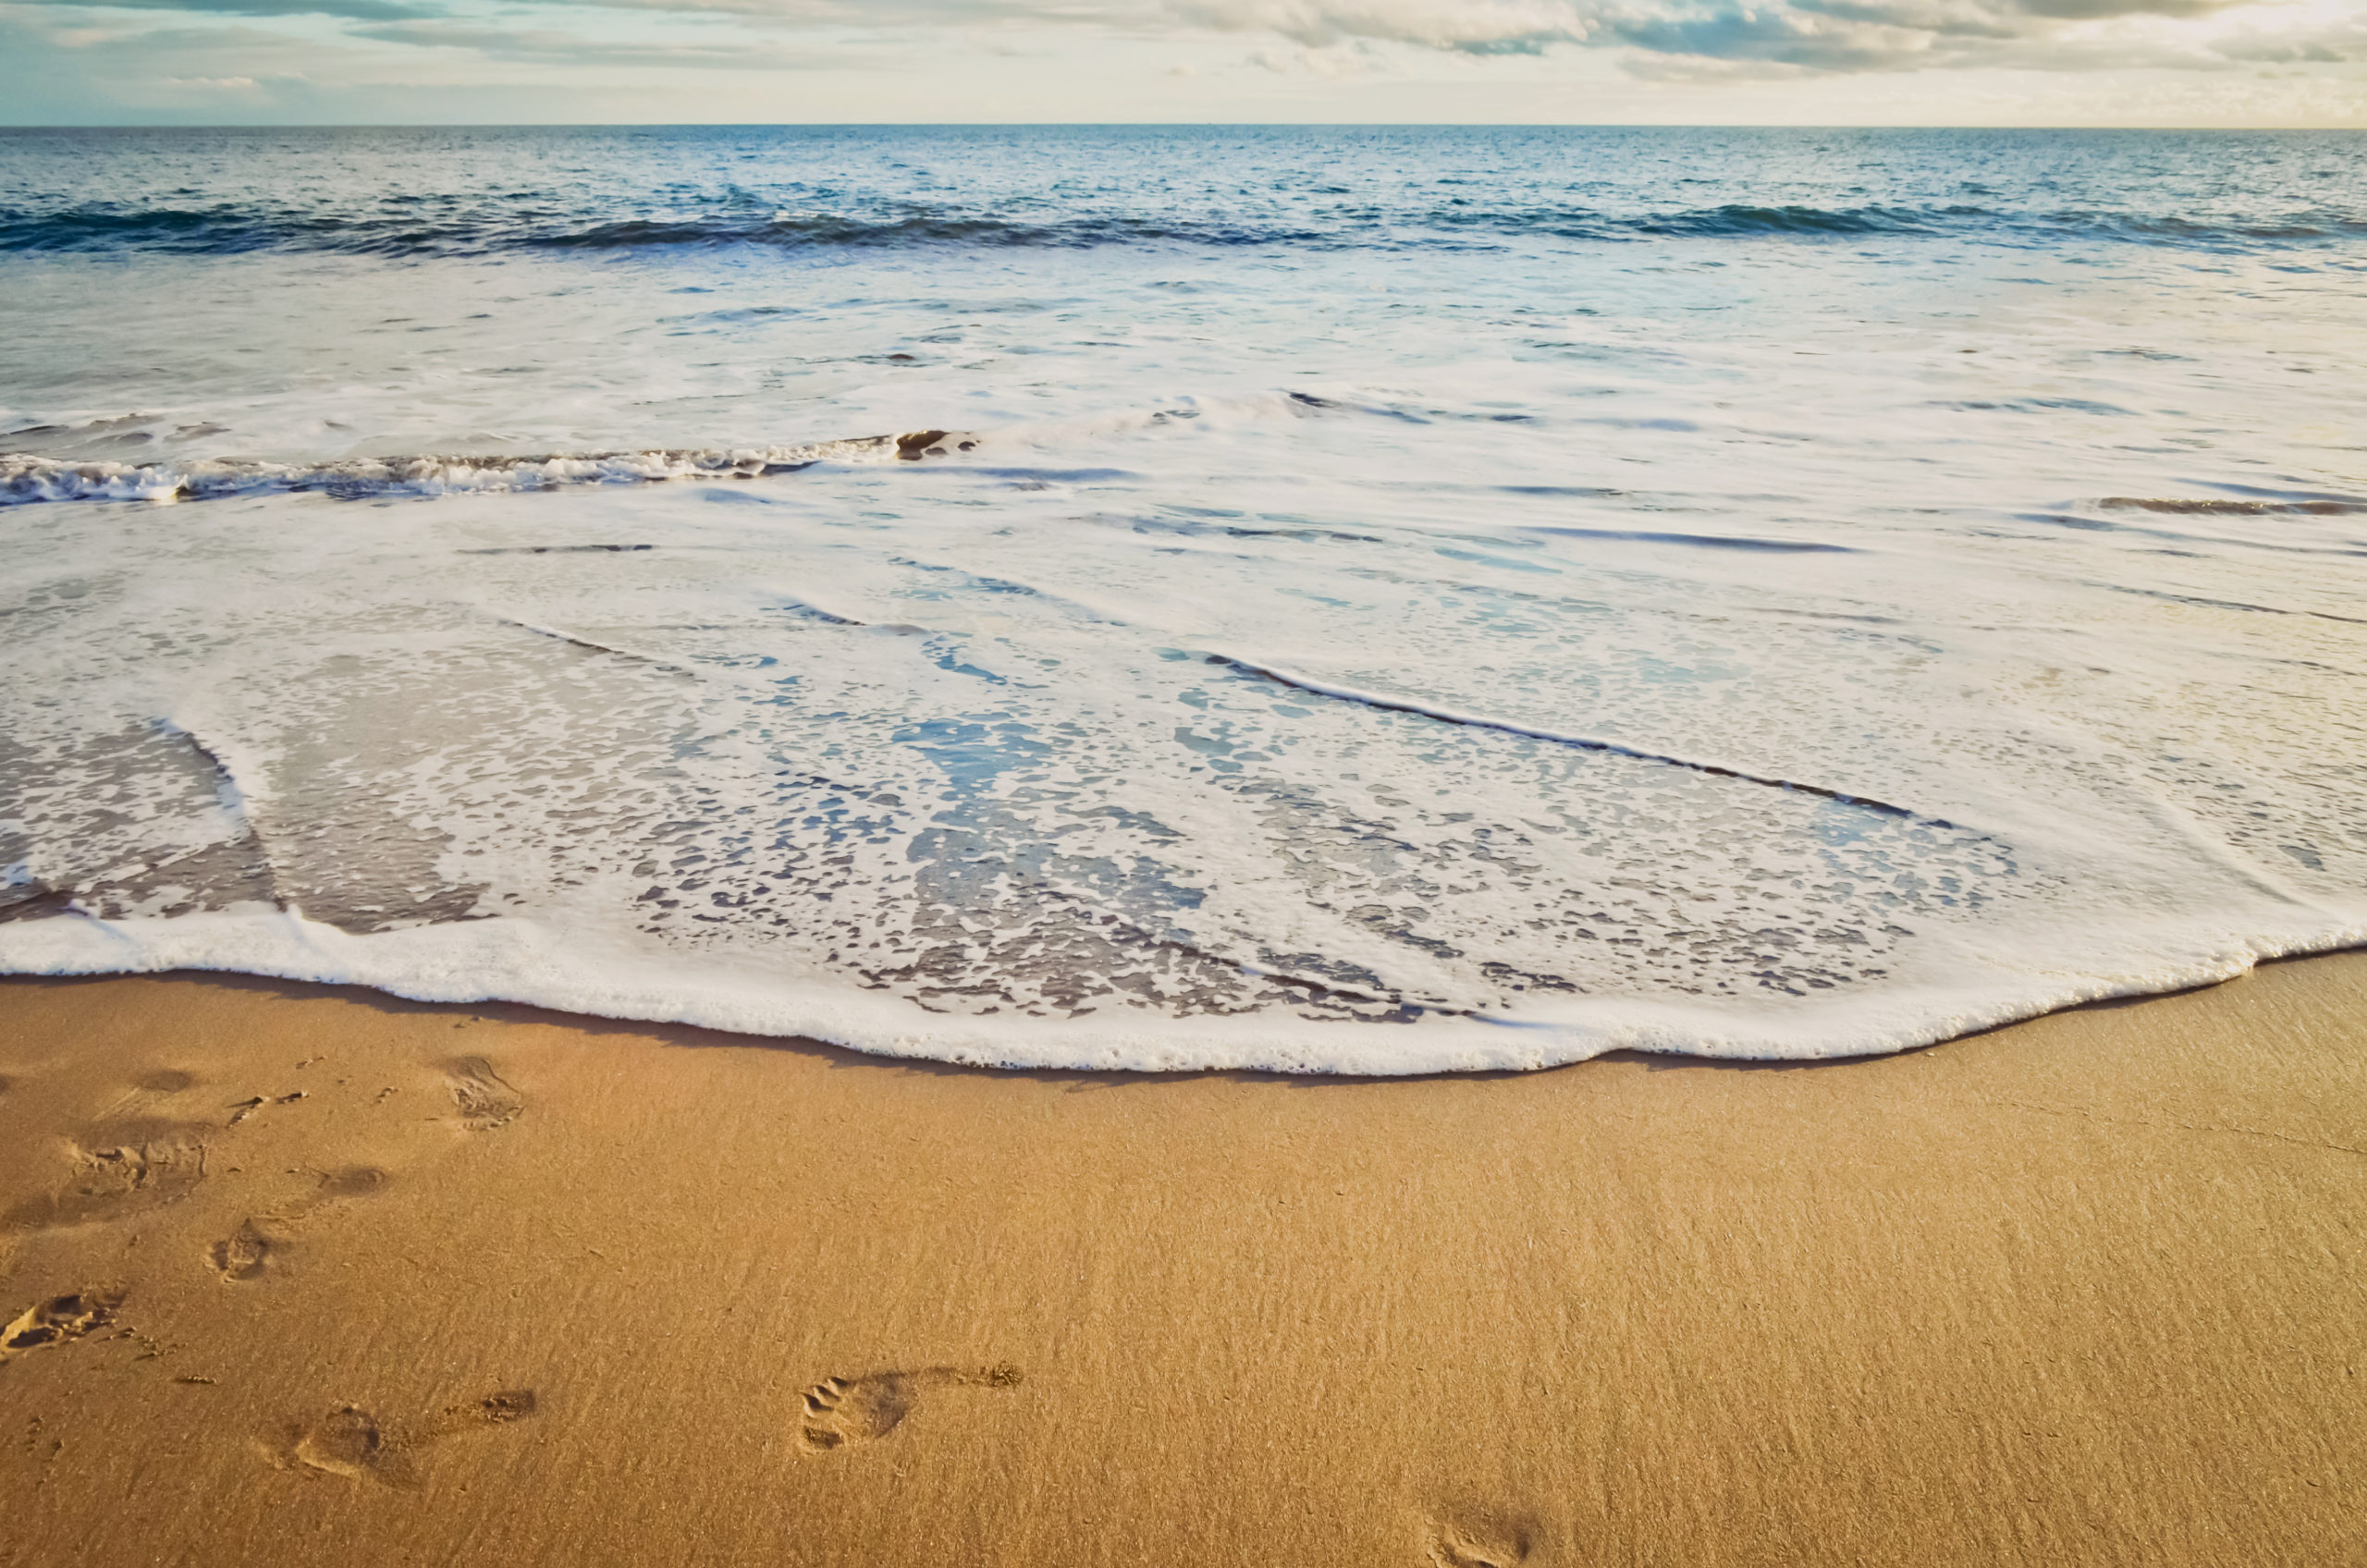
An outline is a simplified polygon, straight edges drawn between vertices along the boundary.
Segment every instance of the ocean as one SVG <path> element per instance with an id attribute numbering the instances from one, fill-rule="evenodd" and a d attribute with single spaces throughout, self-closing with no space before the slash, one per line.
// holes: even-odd
<path id="1" fill-rule="evenodd" d="M 1396 1073 L 1548 1066 L 1618 1048 L 1775 1059 L 1890 1052 L 2091 998 L 2176 989 L 2367 937 L 2367 141 L 2354 133 L 1195 128 L 74 130 L 0 132 L 0 971 L 47 974 L 209 968 L 826 1040 L 869 1051 L 1012 1066 Z"/>

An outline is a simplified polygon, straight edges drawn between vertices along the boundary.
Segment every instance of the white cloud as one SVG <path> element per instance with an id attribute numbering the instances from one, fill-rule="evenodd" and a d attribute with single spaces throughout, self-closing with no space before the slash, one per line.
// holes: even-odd
<path id="1" fill-rule="evenodd" d="M 730 15 L 777 27 L 824 26 L 916 36 L 955 28 L 1090 31 L 1154 37 L 1232 35 L 1283 41 L 1302 52 L 1257 49 L 1252 64 L 1346 76 L 1375 69 L 1374 58 L 1342 51 L 1371 44 L 1476 57 L 1536 57 L 1581 50 L 1609 50 L 1648 74 L 1710 70 L 1720 62 L 1786 74 L 1873 72 L 1955 67 L 2058 68 L 2109 69 L 2157 64 L 2189 69 L 2261 63 L 2336 64 L 2366 57 L 2367 0 L 2306 0 L 2287 4 L 2223 0 L 873 0 L 858 6 L 844 0 L 584 0 L 621 10 Z M 409 0 L 316 0 L 321 6 L 404 4 Z M 246 4 L 300 6 L 313 0 L 244 0 Z M 242 0 L 196 0 L 228 6 Z"/>
<path id="2" fill-rule="evenodd" d="M 1181 20 L 1224 31 L 1273 33 L 1311 48 L 1354 40 L 1390 41 L 1435 49 L 1481 54 L 1515 53 L 1534 54 L 1551 43 L 1584 43 L 1599 25 L 1577 6 L 1561 0 L 1169 0 L 1168 10 Z"/>
<path id="3" fill-rule="evenodd" d="M 291 119 L 1637 119 L 1736 123 L 2367 123 L 2367 0 L 0 0 L 0 40 L 19 89 L 0 119 L 31 122 L 204 115 L 207 103 Z M 69 72 L 48 68 L 69 55 L 87 61 Z M 595 109 L 568 95 L 596 91 Z"/>

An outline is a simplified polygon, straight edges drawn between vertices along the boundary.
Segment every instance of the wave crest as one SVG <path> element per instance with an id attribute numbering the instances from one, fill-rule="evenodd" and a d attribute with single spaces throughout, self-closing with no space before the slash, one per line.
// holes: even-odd
<path id="1" fill-rule="evenodd" d="M 263 251 L 412 257 L 753 246 L 788 250 L 905 249 L 1083 249 L 1163 244 L 1204 248 L 1294 246 L 1322 250 L 1472 249 L 1525 238 L 1582 242 L 1945 236 L 2026 244 L 2083 239 L 2204 249 L 2278 248 L 2367 238 L 2367 223 L 2351 214 L 2303 211 L 2257 222 L 2096 211 L 2011 211 L 1968 205 L 1766 206 L 1734 204 L 1631 214 L 1558 206 L 1343 208 L 1290 215 L 1074 214 L 1043 220 L 958 210 L 716 212 L 622 215 L 588 212 L 462 211 L 430 219 L 412 214 L 344 214 L 267 204 L 131 208 L 101 203 L 45 212 L 0 208 L 0 252 L 234 254 Z"/>
<path id="2" fill-rule="evenodd" d="M 824 461 L 860 463 L 914 460 L 975 448 L 976 436 L 934 430 L 786 447 L 681 449 L 508 457 L 422 455 L 313 464 L 290 464 L 242 459 L 166 460 L 150 463 L 64 460 L 26 454 L 0 454 L 0 506 L 60 501 L 179 501 L 258 494 L 318 491 L 341 499 L 395 494 L 429 496 L 458 492 L 490 493 L 541 490 L 571 485 L 714 478 L 751 478 L 789 472 Z"/>

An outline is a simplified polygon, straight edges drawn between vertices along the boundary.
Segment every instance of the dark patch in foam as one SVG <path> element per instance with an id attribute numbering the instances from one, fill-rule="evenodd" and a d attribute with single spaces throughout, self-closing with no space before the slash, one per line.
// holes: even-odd
<path id="1" fill-rule="evenodd" d="M 570 633 L 520 620 L 505 619 L 501 623 L 586 651 L 623 659 L 697 680 L 697 671 L 646 655 L 605 644 Z"/>
<path id="2" fill-rule="evenodd" d="M 1345 692 L 1230 655 L 1208 653 L 1204 661 L 1318 696 L 1386 711 L 1400 712 L 1469 728 L 1483 729 L 1564 746 L 1674 766 L 1706 775 L 1813 796 L 1932 827 L 1956 830 L 1959 824 L 1875 799 L 1820 786 L 1641 750 L 1600 739 L 1574 736 L 1367 693 Z"/>
<path id="3" fill-rule="evenodd" d="M 43 458 L 35 454 L 0 452 L 0 505 L 72 501 L 194 500 L 258 494 L 318 493 L 334 499 L 360 499 L 396 494 L 433 496 L 453 488 L 496 491 L 536 491 L 589 484 L 663 483 L 674 479 L 752 479 L 797 472 L 827 460 L 867 460 L 886 457 L 913 461 L 976 449 L 982 439 L 972 434 L 931 431 L 831 441 L 794 447 L 754 449 L 678 448 L 492 456 L 431 454 L 351 460 L 307 467 L 242 459 L 190 459 L 135 464 Z"/>
<path id="4" fill-rule="evenodd" d="M 2107 496 L 2094 503 L 2101 508 L 2112 510 L 2135 510 L 2169 515 L 2241 516 L 2279 515 L 2336 516 L 2367 513 L 2367 501 L 2336 497 L 2281 500 Z"/>
<path id="5" fill-rule="evenodd" d="M 70 751 L 40 756 L 0 737 L 0 819 L 14 814 L 7 785 L 32 780 L 43 767 L 68 770 L 96 800 L 123 786 L 156 788 L 185 815 L 197 817 L 194 847 L 152 859 L 107 851 L 0 888 L 0 923 L 83 914 L 112 920 L 147 905 L 146 913 L 166 917 L 251 901 L 285 908 L 263 845 L 242 809 L 228 811 L 237 829 L 228 839 L 215 837 L 208 824 L 239 799 L 235 784 L 221 758 L 176 724 L 154 720 L 85 739 Z"/>
<path id="6" fill-rule="evenodd" d="M 1377 534 L 1353 533 L 1314 525 L 1260 527 L 1213 521 L 1202 521 L 1193 517 L 1145 517 L 1122 520 L 1135 532 L 1154 531 L 1194 537 L 1215 536 L 1236 538 L 1276 538 L 1295 541 L 1327 541 L 1364 544 L 1382 544 L 1388 542 Z M 1240 514 L 1226 513 L 1216 515 L 1233 516 Z M 1170 508 L 1186 511 L 1190 508 Z"/>
<path id="7" fill-rule="evenodd" d="M 77 913 L 77 895 L 69 891 L 58 889 L 37 879 L 5 889 L 6 901 L 0 901 L 0 924 L 24 920 L 48 919 Z"/>
<path id="8" fill-rule="evenodd" d="M 2324 611 L 2289 608 L 2212 598 L 2104 582 L 2090 582 L 2090 586 L 2165 602 L 2239 612 L 2310 618 L 2349 624 L 2367 625 L 2367 618 L 2349 617 Z"/>
<path id="9" fill-rule="evenodd" d="M 926 456 L 948 456 L 949 452 L 946 443 L 951 439 L 960 451 L 974 450 L 977 444 L 975 438 L 959 437 L 945 430 L 933 429 L 901 435 L 895 437 L 896 454 L 900 459 L 916 461 Z"/>
<path id="10" fill-rule="evenodd" d="M 868 623 L 823 609 L 809 603 L 784 597 L 775 607 L 789 614 L 833 626 L 853 628 L 865 627 Z"/>
<path id="11" fill-rule="evenodd" d="M 591 544 L 587 545 L 492 547 L 460 549 L 459 554 L 472 556 L 616 553 L 646 552 L 656 547 L 647 544 L 620 545 L 617 544 Z"/>
<path id="12" fill-rule="evenodd" d="M 217 860 L 233 856 L 233 869 L 242 869 L 277 909 L 299 908 L 306 918 L 360 936 L 407 924 L 448 924 L 492 917 L 475 911 L 485 888 L 480 884 L 448 884 L 389 857 L 395 839 L 383 839 L 373 852 L 379 864 L 367 867 L 344 859 L 340 848 L 355 824 L 340 817 L 316 818 L 302 811 L 278 813 L 272 839 L 266 839 L 227 761 L 193 733 L 164 720 L 157 728 L 178 739 L 205 761 L 217 781 L 217 790 L 241 828 L 239 839 L 202 852 Z M 182 862 L 171 862 L 149 874 L 150 882 L 161 881 L 166 869 L 180 876 Z"/>
<path id="13" fill-rule="evenodd" d="M 1982 400 L 1944 401 L 1931 405 L 1937 408 L 1968 411 L 2007 411 L 2031 413 L 2077 412 L 2106 416 L 2130 416 L 2133 410 L 2109 404 L 2079 398 L 2029 398 L 1996 401 Z"/>
<path id="14" fill-rule="evenodd" d="M 1660 532 L 1598 529 L 1541 525 L 1525 527 L 1522 531 L 1561 537 L 1588 538 L 1778 553 L 1858 553 L 1854 547 L 1820 542 L 1766 539 L 1745 536 L 1726 536 Z"/>
<path id="15" fill-rule="evenodd" d="M 2209 543 L 2275 553 L 2354 557 L 2367 555 L 2367 547 L 2280 544 L 2264 540 L 2177 532 L 2163 528 L 2147 528 L 2129 522 L 2053 512 L 2025 512 L 2013 514 L 2017 521 L 2091 532 L 2117 532 L 2182 544 Z"/>
<path id="16" fill-rule="evenodd" d="M 1303 409 L 1326 411 L 1345 410 L 1417 424 L 1429 424 L 1430 421 L 1414 413 L 1392 408 L 1353 404 L 1311 394 L 1294 391 L 1287 394 L 1291 401 Z"/>
<path id="17" fill-rule="evenodd" d="M 1137 477 L 1132 471 L 1111 468 L 1052 469 L 976 466 L 961 470 L 963 474 L 1026 482 L 1081 483 L 1121 481 Z"/>

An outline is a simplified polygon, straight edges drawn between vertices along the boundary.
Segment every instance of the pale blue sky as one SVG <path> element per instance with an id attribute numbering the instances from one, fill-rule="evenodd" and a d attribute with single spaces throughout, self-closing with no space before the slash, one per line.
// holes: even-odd
<path id="1" fill-rule="evenodd" d="M 2367 127 L 2367 0 L 607 0 L 601 4 L 512 4 L 491 0 L 128 0 L 113 5 L 0 2 L 0 52 L 10 63 L 0 122 L 18 124 L 267 123 L 1208 121 L 2300 126 Z"/>

